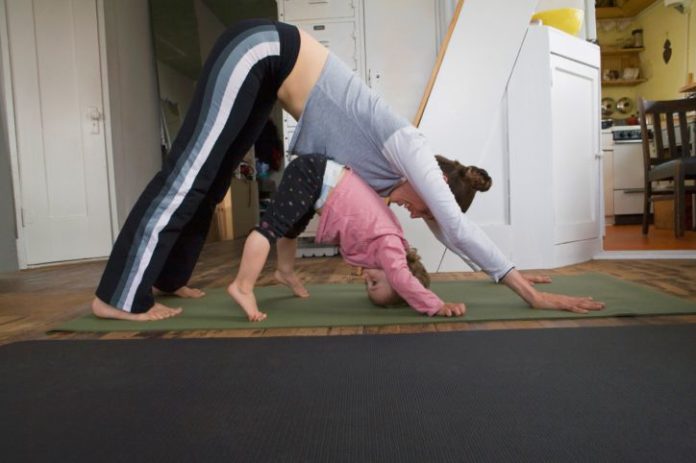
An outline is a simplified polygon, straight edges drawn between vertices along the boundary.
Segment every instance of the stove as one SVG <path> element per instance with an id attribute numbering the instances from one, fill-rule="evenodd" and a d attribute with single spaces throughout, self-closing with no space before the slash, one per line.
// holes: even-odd
<path id="1" fill-rule="evenodd" d="M 627 126 L 615 126 L 611 129 L 612 133 L 612 137 L 615 144 L 628 143 L 642 143 L 641 126 Z"/>

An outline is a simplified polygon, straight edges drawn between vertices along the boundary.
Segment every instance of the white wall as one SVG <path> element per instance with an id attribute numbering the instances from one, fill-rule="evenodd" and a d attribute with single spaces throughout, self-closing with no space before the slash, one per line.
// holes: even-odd
<path id="1" fill-rule="evenodd" d="M 225 27 L 215 15 L 210 11 L 208 7 L 203 4 L 201 0 L 195 0 L 194 3 L 198 28 L 201 60 L 205 61 L 217 39 L 224 32 Z"/>
<path id="2" fill-rule="evenodd" d="M 180 117 L 182 122 L 185 115 L 189 107 L 195 91 L 195 81 L 169 66 L 161 61 L 157 61 L 157 69 L 159 84 L 159 98 L 178 104 Z"/>
<path id="3" fill-rule="evenodd" d="M 368 85 L 382 96 L 397 113 L 410 120 L 416 115 L 423 92 L 427 85 L 437 54 L 438 10 L 433 0 L 365 0 L 364 8 L 365 53 Z M 396 10 L 400 10 L 399 19 L 385 26 Z"/>
<path id="4" fill-rule="evenodd" d="M 149 15 L 149 5 L 147 0 L 122 0 L 114 1 L 104 0 L 110 108 L 106 123 L 112 127 L 113 172 L 117 221 L 120 228 L 134 203 L 148 182 L 161 167 L 159 105 L 156 74 Z"/>

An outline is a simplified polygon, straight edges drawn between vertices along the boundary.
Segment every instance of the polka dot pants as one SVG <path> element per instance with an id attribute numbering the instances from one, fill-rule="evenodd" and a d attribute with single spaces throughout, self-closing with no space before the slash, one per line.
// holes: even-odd
<path id="1" fill-rule="evenodd" d="M 284 172 L 279 186 L 270 204 L 264 212 L 259 224 L 255 229 L 273 243 L 280 237 L 295 238 L 304 231 L 315 213 L 314 205 L 320 196 L 327 159 L 321 155 L 300 155 L 288 164 Z"/>

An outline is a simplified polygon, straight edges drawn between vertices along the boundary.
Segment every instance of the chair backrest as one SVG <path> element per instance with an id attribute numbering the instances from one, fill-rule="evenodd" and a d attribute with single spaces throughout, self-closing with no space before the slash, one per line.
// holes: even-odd
<path id="1" fill-rule="evenodd" d="M 696 99 L 692 98 L 676 100 L 653 101 L 639 98 L 639 105 L 640 121 L 643 143 L 643 150 L 644 164 L 647 170 L 651 164 L 657 164 L 681 157 L 694 156 L 694 140 L 690 139 L 690 124 L 695 124 L 696 120 L 689 121 L 689 113 L 696 113 Z M 651 127 L 654 140 L 656 158 L 650 158 L 650 129 Z M 680 138 L 677 144 L 677 128 Z M 675 118 L 678 122 L 678 129 L 675 125 Z M 667 141 L 663 138 L 666 131 Z"/>

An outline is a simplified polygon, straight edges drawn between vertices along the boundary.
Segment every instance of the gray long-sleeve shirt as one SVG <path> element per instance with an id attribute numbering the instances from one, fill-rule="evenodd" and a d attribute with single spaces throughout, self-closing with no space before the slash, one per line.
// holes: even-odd
<path id="1" fill-rule="evenodd" d="M 448 186 L 442 180 L 442 172 L 423 135 L 404 118 L 398 115 L 357 76 L 331 53 L 319 79 L 311 92 L 290 144 L 290 151 L 296 154 L 322 154 L 335 161 L 349 166 L 380 195 L 387 196 L 405 177 L 426 203 L 437 222 L 428 224 L 436 237 L 446 246 L 462 258 L 469 257 L 497 282 L 514 266 L 480 228 L 463 214 Z"/>

